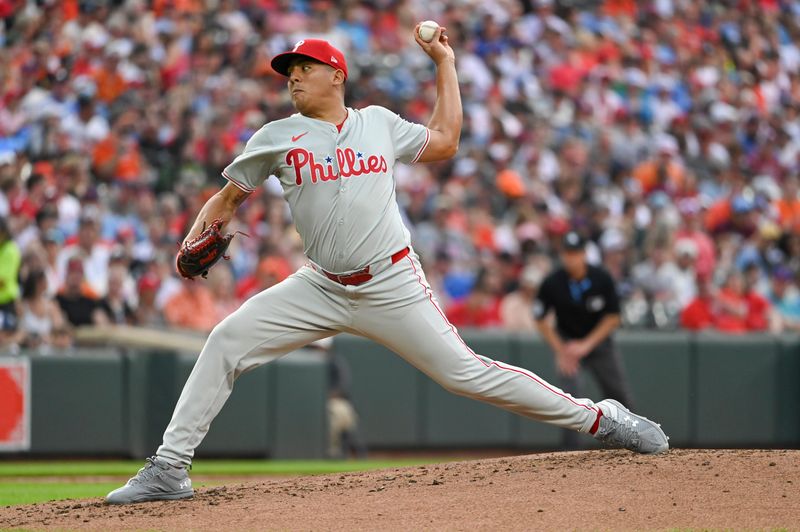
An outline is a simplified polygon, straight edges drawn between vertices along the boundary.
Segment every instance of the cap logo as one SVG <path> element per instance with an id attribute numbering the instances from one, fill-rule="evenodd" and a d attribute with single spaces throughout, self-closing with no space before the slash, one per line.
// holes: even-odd
<path id="1" fill-rule="evenodd" d="M 331 56 L 330 60 L 331 62 L 336 63 L 338 64 L 338 60 L 333 56 Z"/>
<path id="2" fill-rule="evenodd" d="M 292 51 L 295 52 L 306 42 L 303 40 L 299 40 L 295 45 Z"/>

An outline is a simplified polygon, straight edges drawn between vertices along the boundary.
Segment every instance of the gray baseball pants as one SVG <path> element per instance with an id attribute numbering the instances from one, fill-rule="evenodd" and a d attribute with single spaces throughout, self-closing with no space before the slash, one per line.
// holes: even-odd
<path id="1" fill-rule="evenodd" d="M 451 392 L 489 403 L 524 416 L 580 432 L 588 432 L 598 418 L 598 408 L 591 400 L 575 398 L 529 371 L 476 354 L 464 342 L 441 310 L 426 279 L 416 254 L 412 251 L 408 256 L 382 270 L 366 283 L 356 286 L 345 286 L 331 280 L 308 264 L 282 282 L 254 296 L 216 326 L 210 335 L 184 387 L 157 454 L 173 463 L 190 464 L 196 449 L 232 391 L 235 380 L 245 372 L 314 341 L 345 332 L 369 338 L 389 348 Z"/>

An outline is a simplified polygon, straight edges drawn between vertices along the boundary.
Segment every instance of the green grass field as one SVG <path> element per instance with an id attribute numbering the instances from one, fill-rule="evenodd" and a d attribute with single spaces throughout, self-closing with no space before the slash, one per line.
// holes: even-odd
<path id="1" fill-rule="evenodd" d="M 0 506 L 7 506 L 56 500 L 101 497 L 133 475 L 142 465 L 142 461 L 54 461 L 0 462 Z M 309 475 L 370 470 L 418 465 L 447 461 L 440 458 L 416 458 L 410 459 L 346 461 L 224 460 L 203 460 L 193 467 L 191 474 L 195 477 L 204 477 L 209 480 L 194 483 L 198 487 L 218 485 L 222 480 L 215 481 L 213 477 L 247 476 L 280 476 Z M 121 477 L 111 483 L 104 479 L 98 481 L 89 477 Z"/>

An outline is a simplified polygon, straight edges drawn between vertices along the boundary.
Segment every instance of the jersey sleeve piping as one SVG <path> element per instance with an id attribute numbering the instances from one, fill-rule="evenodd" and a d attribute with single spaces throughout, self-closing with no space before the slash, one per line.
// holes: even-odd
<path id="1" fill-rule="evenodd" d="M 430 137 L 430 130 L 426 127 L 425 131 L 426 135 L 426 136 L 425 140 L 423 144 L 420 148 L 416 155 L 411 162 L 414 163 L 418 162 L 424 151 L 429 143 Z"/>
<path id="2" fill-rule="evenodd" d="M 232 183 L 243 191 L 249 193 L 255 192 L 255 189 L 248 187 L 242 183 L 236 180 L 229 175 L 223 170 L 222 175 L 224 178 Z"/>

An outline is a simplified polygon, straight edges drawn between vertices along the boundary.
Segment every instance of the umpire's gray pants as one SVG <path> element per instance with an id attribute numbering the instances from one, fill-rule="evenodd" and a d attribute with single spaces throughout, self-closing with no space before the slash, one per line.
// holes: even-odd
<path id="1" fill-rule="evenodd" d="M 243 373 L 316 340 L 345 332 L 369 338 L 389 348 L 453 393 L 480 400 L 528 417 L 580 432 L 588 432 L 597 419 L 598 409 L 591 400 L 575 398 L 529 371 L 476 354 L 464 342 L 453 325 L 447 320 L 429 286 L 414 252 L 360 286 L 342 286 L 307 265 L 282 282 L 252 297 L 212 331 L 184 387 L 157 454 L 173 463 L 190 464 L 196 449 L 231 392 L 236 378 Z"/>

